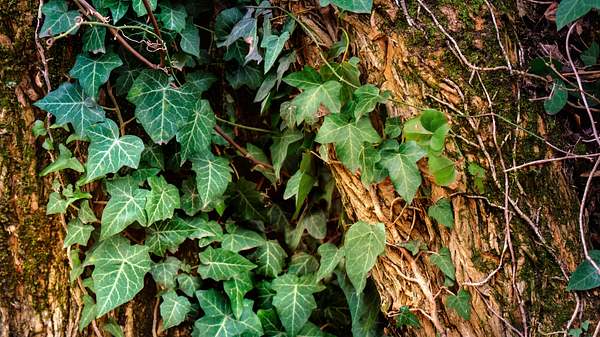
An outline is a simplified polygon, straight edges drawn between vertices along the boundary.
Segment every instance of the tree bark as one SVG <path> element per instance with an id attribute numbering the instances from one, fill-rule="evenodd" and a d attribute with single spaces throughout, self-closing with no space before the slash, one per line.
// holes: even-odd
<path id="1" fill-rule="evenodd" d="M 387 113 L 405 120 L 419 114 L 422 107 L 433 107 L 445 112 L 451 121 L 453 134 L 446 150 L 455 160 L 458 173 L 457 182 L 447 188 L 436 186 L 428 173 L 425 160 L 420 163 L 425 180 L 419 196 L 409 205 L 399 198 L 389 180 L 368 188 L 361 183 L 360 178 L 335 160 L 334 152 L 330 148 L 329 164 L 350 219 L 384 223 L 387 231 L 387 249 L 371 273 L 382 300 L 381 309 L 392 320 L 402 306 L 409 306 L 419 317 L 422 327 L 405 330 L 405 336 L 532 336 L 564 330 L 573 315 L 579 313 L 576 295 L 565 291 L 568 276 L 582 259 L 577 225 L 578 201 L 564 163 L 559 162 L 508 173 L 503 170 L 524 162 L 561 155 L 530 134 L 546 137 L 561 132 L 556 124 L 549 126 L 541 105 L 528 102 L 522 89 L 529 80 L 511 69 L 527 69 L 527 50 L 523 50 L 519 41 L 528 39 L 529 29 L 517 15 L 525 4 L 519 2 L 467 3 L 450 1 L 430 2 L 412 1 L 405 13 L 400 6 L 405 2 L 376 0 L 371 16 L 335 12 L 330 8 L 322 9 L 320 17 L 311 13 L 300 18 L 315 34 L 324 49 L 337 39 L 341 28 L 350 35 L 350 54 L 360 58 L 365 81 L 391 91 L 392 96 L 405 104 L 388 103 Z M 413 256 L 398 244 L 410 240 L 419 240 L 427 244 L 431 252 L 448 246 L 456 271 L 457 286 L 445 288 L 443 273 L 428 260 L 428 252 Z M 453 230 L 437 225 L 427 216 L 427 207 L 442 197 L 451 198 L 455 220 Z M 467 322 L 447 307 L 445 299 L 450 292 L 456 293 L 461 287 L 471 294 L 472 315 Z M 474 177 L 468 174 L 468 163 L 476 163 L 486 170 L 484 191 L 478 191 Z M 597 323 L 597 298 L 580 299 L 588 303 L 582 315 Z M 306 48 L 302 57 L 308 64 L 323 65 L 314 49 Z M 304 5 L 296 3 L 293 11 L 299 13 Z M 311 39 L 305 38 L 304 45 L 312 44 Z"/>

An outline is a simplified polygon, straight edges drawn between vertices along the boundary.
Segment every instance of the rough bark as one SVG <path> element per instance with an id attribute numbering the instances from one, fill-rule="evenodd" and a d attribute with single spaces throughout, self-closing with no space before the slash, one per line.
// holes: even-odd
<path id="1" fill-rule="evenodd" d="M 507 69 L 483 70 L 474 67 L 507 67 L 507 58 L 515 69 L 527 69 L 519 39 L 526 39 L 529 31 L 518 18 L 516 9 L 524 4 L 512 2 L 495 2 L 496 8 L 481 1 L 471 2 L 441 1 L 427 5 L 439 23 L 422 6 L 417 19 L 414 2 L 408 12 L 418 27 L 408 27 L 405 15 L 395 1 L 376 1 L 372 16 L 333 13 L 330 9 L 302 16 L 301 20 L 314 31 L 324 48 L 337 39 L 337 33 L 341 27 L 350 34 L 351 54 L 359 56 L 365 80 L 391 91 L 393 96 L 405 104 L 389 103 L 388 114 L 406 119 L 415 116 L 422 107 L 435 107 L 445 112 L 451 120 L 454 137 L 446 149 L 456 161 L 459 173 L 456 183 L 446 188 L 434 185 L 424 161 L 420 163 L 425 180 L 419 196 L 411 205 L 407 205 L 395 193 L 389 180 L 367 189 L 360 181 L 359 174 L 354 174 L 337 162 L 331 150 L 329 164 L 349 217 L 353 220 L 385 223 L 388 247 L 372 272 L 382 300 L 381 308 L 391 319 L 403 305 L 417 310 L 423 328 L 406 330 L 407 336 L 492 336 L 537 335 L 564 329 L 575 308 L 575 295 L 565 291 L 567 276 L 580 260 L 577 220 L 578 201 L 564 166 L 560 163 L 504 174 L 504 169 L 531 160 L 556 156 L 556 152 L 524 130 L 546 137 L 557 132 L 555 124 L 549 128 L 539 105 L 530 104 L 520 90 L 527 79 Z M 432 252 L 448 246 L 455 266 L 457 285 L 448 289 L 455 293 L 462 287 L 471 293 L 472 315 L 467 322 L 446 306 L 443 273 L 429 261 L 426 252 L 413 257 L 400 243 L 415 239 L 426 243 Z M 456 223 L 451 231 L 436 224 L 426 215 L 427 207 L 443 196 L 451 198 Z M 486 169 L 485 191 L 478 192 L 473 179 L 466 171 L 470 161 Z M 322 64 L 314 50 L 306 49 L 303 56 L 307 63 Z M 587 303 L 593 308 L 583 316 L 594 321 L 594 299 Z M 448 35 L 454 36 L 467 64 L 462 59 Z M 296 13 L 303 6 L 294 3 Z M 520 127 L 503 122 L 502 117 Z M 497 21 L 497 34 L 491 13 Z M 314 42 L 307 38 L 305 44 Z"/>

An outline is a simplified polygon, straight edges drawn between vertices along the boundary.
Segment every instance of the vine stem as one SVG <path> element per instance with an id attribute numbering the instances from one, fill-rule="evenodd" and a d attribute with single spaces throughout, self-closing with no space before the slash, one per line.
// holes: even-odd
<path id="1" fill-rule="evenodd" d="M 139 59 L 144 64 L 153 69 L 160 69 L 164 71 L 165 69 L 159 65 L 153 63 L 146 58 L 142 55 L 129 44 L 119 33 L 119 31 L 113 28 L 109 28 L 109 30 L 116 40 L 120 44 L 126 49 L 135 57 Z M 108 20 L 95 10 L 96 9 L 85 0 L 76 0 L 88 13 L 84 14 L 89 18 L 92 16 L 104 23 Z"/>
<path id="2" fill-rule="evenodd" d="M 267 163 L 265 163 L 255 158 L 243 147 L 237 143 L 219 126 L 215 125 L 214 129 L 220 136 L 237 150 L 243 157 L 247 158 L 257 165 L 265 167 L 274 170 L 273 166 Z"/>
<path id="3" fill-rule="evenodd" d="M 155 16 L 151 8 L 151 6 L 148 0 L 142 0 L 151 22 L 157 35 L 161 42 L 163 41 L 161 33 Z M 160 56 L 160 66 L 164 68 L 165 62 L 165 58 L 164 51 L 162 47 L 164 47 L 163 43 L 160 44 L 163 45 L 159 50 Z"/>

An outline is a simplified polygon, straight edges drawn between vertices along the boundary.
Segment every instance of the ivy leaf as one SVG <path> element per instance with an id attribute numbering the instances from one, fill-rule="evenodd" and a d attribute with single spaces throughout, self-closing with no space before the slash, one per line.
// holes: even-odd
<path id="1" fill-rule="evenodd" d="M 233 278 L 223 282 L 223 288 L 230 300 L 232 310 L 236 319 L 240 319 L 242 315 L 244 308 L 244 297 L 249 291 L 253 289 L 253 283 L 249 273 L 242 273 Z"/>
<path id="2" fill-rule="evenodd" d="M 319 281 L 324 278 L 328 277 L 334 270 L 344 257 L 344 249 L 338 249 L 334 244 L 330 243 L 326 243 L 321 245 L 318 249 L 318 253 L 321 257 L 320 261 L 320 265 L 316 275 L 316 280 Z"/>
<path id="3" fill-rule="evenodd" d="M 66 82 L 59 86 L 56 90 L 52 91 L 42 99 L 34 103 L 35 106 L 51 113 L 56 119 L 56 124 L 62 125 L 67 123 L 71 123 L 77 135 L 81 136 L 85 136 L 89 127 L 94 123 L 103 121 L 105 118 L 104 110 L 91 98 L 85 95 L 79 84 Z"/>
<path id="4" fill-rule="evenodd" d="M 430 155 L 428 158 L 428 165 L 430 173 L 434 176 L 435 183 L 441 186 L 446 186 L 454 182 L 456 178 L 456 173 L 455 169 L 454 162 L 444 156 Z"/>
<path id="5" fill-rule="evenodd" d="M 123 18 L 130 6 L 130 2 L 126 0 L 99 0 L 93 1 L 93 2 L 97 8 L 102 9 L 110 9 L 112 16 L 113 23 L 117 23 L 121 18 Z M 156 7 L 155 0 L 150 0 L 151 5 L 154 1 L 154 5 Z M 142 6 L 144 5 L 140 3 Z"/>
<path id="6" fill-rule="evenodd" d="M 264 221 L 265 218 L 260 209 L 265 207 L 264 203 L 260 194 L 256 189 L 256 184 L 241 177 L 232 187 L 231 203 L 236 209 L 237 216 L 244 220 L 253 221 Z"/>
<path id="7" fill-rule="evenodd" d="M 203 279 L 210 278 L 216 281 L 222 281 L 227 280 L 254 269 L 256 265 L 237 253 L 221 248 L 214 249 L 209 247 L 199 254 L 201 264 L 198 268 L 199 273 Z"/>
<path id="8" fill-rule="evenodd" d="M 84 304 L 79 321 L 79 332 L 81 332 L 95 319 L 96 315 L 96 304 L 93 298 L 89 295 L 85 294 L 83 297 L 83 304 Z"/>
<path id="9" fill-rule="evenodd" d="M 241 337 L 260 337 L 264 335 L 264 333 L 261 322 L 257 314 L 254 312 L 253 307 L 254 302 L 246 298 L 243 302 L 243 311 L 241 316 L 239 319 L 240 324 L 244 329 Z"/>
<path id="10" fill-rule="evenodd" d="M 456 295 L 452 295 L 448 296 L 446 303 L 449 308 L 454 309 L 459 316 L 465 320 L 469 321 L 471 314 L 471 297 L 468 291 L 464 290 L 465 289 L 460 289 Z"/>
<path id="11" fill-rule="evenodd" d="M 39 175 L 41 176 L 45 176 L 51 173 L 60 171 L 66 169 L 71 169 L 77 172 L 84 172 L 84 168 L 77 158 L 72 158 L 72 153 L 67 147 L 62 144 L 59 144 L 59 154 L 58 158 L 42 170 Z"/>
<path id="12" fill-rule="evenodd" d="M 215 116 L 207 100 L 198 100 L 195 107 L 178 129 L 176 136 L 177 141 L 181 144 L 180 152 L 182 165 L 188 159 L 198 154 L 205 154 L 210 152 L 211 139 L 212 135 L 212 129 L 216 123 Z"/>
<path id="13" fill-rule="evenodd" d="M 259 246 L 254 256 L 254 260 L 258 267 L 256 272 L 267 277 L 275 277 L 283 271 L 284 264 L 287 254 L 276 240 L 270 240 Z"/>
<path id="14" fill-rule="evenodd" d="M 286 274 L 277 278 L 273 282 L 272 287 L 276 294 L 273 299 L 273 304 L 277 312 L 286 331 L 289 335 L 296 336 L 308 320 L 312 312 L 317 306 L 313 294 L 322 291 L 325 287 L 315 283 L 312 277 L 308 276 L 299 277 L 293 274 Z"/>
<path id="15" fill-rule="evenodd" d="M 165 330 L 178 325 L 183 322 L 186 318 L 192 307 L 190 301 L 186 297 L 182 296 L 178 296 L 174 290 L 170 290 L 165 293 L 161 295 L 162 301 L 160 308 L 160 313 L 163 320 L 163 328 Z"/>
<path id="16" fill-rule="evenodd" d="M 94 211 L 91 208 L 89 202 L 86 200 L 82 202 L 81 201 L 78 213 L 77 219 L 84 223 L 90 223 L 97 222 L 98 220 L 95 215 Z"/>
<path id="17" fill-rule="evenodd" d="M 293 255 L 289 264 L 288 269 L 288 273 L 297 275 L 302 276 L 312 274 L 318 270 L 319 266 L 318 262 L 315 257 L 307 253 L 303 252 L 298 252 Z"/>
<path id="18" fill-rule="evenodd" d="M 191 114 L 195 104 L 192 95 L 184 88 L 177 89 L 172 86 L 167 75 L 163 71 L 157 70 L 143 70 L 135 80 L 130 89 L 127 98 L 131 102 L 136 105 L 135 116 L 155 143 L 161 144 L 166 143 L 176 134 L 178 126 L 185 121 L 187 117 Z"/>
<path id="19" fill-rule="evenodd" d="M 148 14 L 145 7 L 143 0 L 132 0 L 132 4 L 133 10 L 134 10 L 138 17 L 143 16 Z M 153 12 L 156 9 L 157 5 L 157 0 L 149 0 L 150 7 Z"/>
<path id="20" fill-rule="evenodd" d="M 381 140 L 378 134 L 373 128 L 369 119 L 364 118 L 355 122 L 350 122 L 344 117 L 340 115 L 330 115 L 325 117 L 325 121 L 319 130 L 315 139 L 315 141 L 322 144 L 335 143 L 336 154 L 348 169 L 354 172 L 360 167 L 360 154 L 365 142 L 370 143 L 376 143 Z"/>
<path id="21" fill-rule="evenodd" d="M 437 266 L 443 272 L 445 276 L 452 280 L 455 280 L 455 268 L 452 261 L 450 252 L 447 247 L 442 247 L 438 253 L 432 254 L 429 258 L 430 262 Z"/>
<path id="22" fill-rule="evenodd" d="M 351 282 L 358 293 L 362 292 L 366 284 L 367 273 L 371 270 L 377 261 L 377 257 L 383 253 L 385 249 L 385 228 L 383 223 L 370 224 L 362 221 L 359 221 L 349 227 L 344 240 L 344 251 L 346 259 L 346 271 Z"/>
<path id="23" fill-rule="evenodd" d="M 171 30 L 179 33 L 185 28 L 186 24 L 187 13 L 184 7 L 180 5 L 172 6 L 165 4 L 159 5 L 160 13 L 156 14 L 156 18 L 163 23 L 163 27 L 169 30 Z"/>
<path id="24" fill-rule="evenodd" d="M 256 18 L 246 16 L 235 24 L 227 36 L 225 41 L 216 45 L 219 47 L 228 47 L 239 39 L 248 37 L 256 34 L 257 26 L 257 22 Z"/>
<path id="25" fill-rule="evenodd" d="M 95 54 L 100 53 L 105 53 L 105 45 L 106 31 L 106 27 L 96 26 L 90 26 L 85 29 L 83 37 L 83 45 L 82 50 Z"/>
<path id="26" fill-rule="evenodd" d="M 304 121 L 310 124 L 314 124 L 317 119 L 317 114 L 321 106 L 327 108 L 330 113 L 335 114 L 340 113 L 341 103 L 340 94 L 342 86 L 338 81 L 327 81 L 325 83 L 306 89 L 293 99 L 291 104 L 296 107 L 296 117 L 297 125 Z"/>
<path id="27" fill-rule="evenodd" d="M 192 276 L 184 273 L 177 275 L 176 280 L 179 288 L 186 296 L 193 297 L 195 292 L 200 288 L 201 283 L 198 277 Z"/>
<path id="28" fill-rule="evenodd" d="M 102 325 L 102 329 L 106 332 L 108 332 L 111 336 L 116 337 L 125 337 L 122 327 L 112 318 L 109 318 L 107 322 Z"/>
<path id="29" fill-rule="evenodd" d="M 143 142 L 138 136 L 128 135 L 119 137 L 119 130 L 116 124 L 108 118 L 105 122 L 96 124 L 90 127 L 87 133 L 91 141 L 88 150 L 88 159 L 86 163 L 86 175 L 84 179 L 84 183 L 88 183 L 109 173 L 115 173 L 124 166 L 134 168 L 138 167 L 141 155 L 144 148 Z"/>
<path id="30" fill-rule="evenodd" d="M 286 42 L 290 36 L 288 32 L 283 32 L 280 36 L 274 35 L 270 35 L 264 38 L 261 42 L 261 47 L 265 49 L 264 70 L 265 75 L 268 72 L 275 62 L 277 58 L 283 49 Z"/>
<path id="31" fill-rule="evenodd" d="M 361 86 L 354 91 L 354 96 L 356 103 L 354 107 L 354 116 L 356 120 L 359 120 L 362 116 L 366 115 L 375 109 L 378 103 L 382 103 L 386 101 L 380 94 L 380 90 L 376 86 L 369 84 Z"/>
<path id="32" fill-rule="evenodd" d="M 77 78 L 82 87 L 85 94 L 93 98 L 97 98 L 100 86 L 107 82 L 112 71 L 113 70 L 121 66 L 123 63 L 117 54 L 111 51 L 98 57 L 92 57 L 86 54 L 79 54 L 76 59 L 76 63 L 70 71 L 69 75 L 74 78 Z"/>
<path id="33" fill-rule="evenodd" d="M 339 271 L 336 271 L 337 280 L 346 297 L 352 318 L 352 336 L 377 337 L 383 336 L 377 319 L 380 313 L 380 300 L 376 289 L 370 282 L 363 292 L 357 292 L 346 275 Z"/>
<path id="34" fill-rule="evenodd" d="M 331 2 L 332 3 L 342 9 L 353 12 L 358 13 L 370 13 L 372 9 L 372 0 L 325 0 L 321 0 L 321 6 L 325 6 Z"/>
<path id="35" fill-rule="evenodd" d="M 181 243 L 183 243 L 187 238 L 192 239 L 199 239 L 213 237 L 220 239 L 222 236 L 222 230 L 220 225 L 213 221 L 208 221 L 200 217 L 196 217 L 187 219 L 176 217 L 176 218 L 161 222 L 156 223 L 150 226 L 147 230 L 147 234 L 145 244 L 151 252 L 162 257 L 167 250 L 175 252 Z"/>
<path id="36" fill-rule="evenodd" d="M 184 28 L 180 33 L 181 40 L 179 45 L 184 52 L 197 57 L 200 57 L 200 42 L 199 29 L 194 25 L 192 21 L 188 20 Z"/>
<path id="37" fill-rule="evenodd" d="M 302 218 L 299 223 L 298 226 L 306 229 L 310 235 L 314 238 L 318 240 L 324 239 L 327 233 L 327 220 L 325 214 L 322 210 L 318 210 L 320 211 L 312 212 Z"/>
<path id="38" fill-rule="evenodd" d="M 427 247 L 428 248 L 426 244 L 418 240 L 411 240 L 400 244 L 400 246 L 405 248 L 409 251 L 410 251 L 413 256 L 415 256 L 422 250 L 427 250 Z"/>
<path id="39" fill-rule="evenodd" d="M 409 204 L 411 203 L 421 183 L 421 175 L 416 163 L 419 160 L 426 154 L 414 141 L 408 141 L 401 145 L 398 153 L 389 156 L 383 160 L 383 166 L 387 168 L 391 180 L 397 193 Z"/>
<path id="40" fill-rule="evenodd" d="M 166 289 L 171 289 L 175 288 L 175 278 L 181 266 L 181 261 L 173 256 L 168 256 L 163 262 L 155 263 L 151 268 L 150 272 L 156 284 Z"/>
<path id="41" fill-rule="evenodd" d="M 262 236 L 256 232 L 251 230 L 237 228 L 230 233 L 224 235 L 221 246 L 224 250 L 225 249 L 229 250 L 233 252 L 237 252 L 250 249 L 255 248 L 262 245 L 266 242 Z"/>
<path id="42" fill-rule="evenodd" d="M 229 83 L 233 89 L 238 89 L 245 85 L 249 88 L 253 90 L 258 89 L 262 82 L 262 74 L 261 70 L 257 67 L 251 64 L 246 65 L 237 67 L 238 68 L 229 69 L 226 73 L 226 78 Z"/>
<path id="43" fill-rule="evenodd" d="M 283 196 L 285 200 L 295 197 L 296 203 L 296 213 L 299 210 L 315 182 L 315 178 L 310 175 L 298 170 L 288 181 Z"/>
<path id="44" fill-rule="evenodd" d="M 238 321 L 233 318 L 231 310 L 224 297 L 213 288 L 208 290 L 200 290 L 196 292 L 200 305 L 206 315 L 195 321 L 192 337 L 233 337 L 238 336 L 243 332 L 244 328 Z"/>
<path id="45" fill-rule="evenodd" d="M 283 330 L 276 311 L 271 308 L 269 309 L 259 309 L 257 312 L 257 316 L 258 316 L 266 336 L 272 336 L 283 337 L 287 335 L 280 330 Z"/>
<path id="46" fill-rule="evenodd" d="M 280 172 L 284 162 L 287 157 L 288 153 L 289 146 L 294 143 L 301 140 L 304 137 L 302 132 L 297 130 L 288 129 L 278 136 L 273 136 L 273 144 L 270 148 L 273 165 L 276 177 L 279 181 L 280 176 Z"/>
<path id="47" fill-rule="evenodd" d="M 299 89 L 306 89 L 313 88 L 322 84 L 322 79 L 320 74 L 313 68 L 309 66 L 305 66 L 302 71 L 295 72 L 286 76 L 283 80 L 286 83 Z"/>
<path id="48" fill-rule="evenodd" d="M 360 168 L 361 172 L 360 173 L 361 182 L 366 186 L 383 181 L 388 175 L 388 173 L 381 163 L 382 156 L 380 152 L 371 145 L 367 144 L 362 146 L 359 157 L 361 167 Z"/>
<path id="49" fill-rule="evenodd" d="M 60 34 L 66 32 L 76 25 L 78 16 L 80 18 L 80 13 L 76 10 L 68 10 L 67 2 L 63 0 L 51 0 L 43 5 L 42 12 L 44 15 L 44 22 L 40 30 L 39 38 L 43 38 Z M 78 28 L 69 33 L 74 34 L 77 32 Z"/>
<path id="50" fill-rule="evenodd" d="M 399 314 L 396 318 L 396 325 L 399 327 L 408 326 L 406 327 L 411 326 L 416 328 L 420 328 L 420 323 L 417 316 L 413 313 L 410 310 L 408 306 L 401 306 Z"/>
<path id="51" fill-rule="evenodd" d="M 563 109 L 567 103 L 568 97 L 568 92 L 563 81 L 559 79 L 554 79 L 552 90 L 550 95 L 544 102 L 544 108 L 546 112 L 550 115 L 555 115 Z"/>
<path id="52" fill-rule="evenodd" d="M 102 214 L 101 223 L 101 233 L 100 238 L 103 240 L 122 231 L 129 225 L 137 221 L 142 225 L 146 225 L 146 214 L 144 209 L 149 191 L 144 189 L 140 189 L 135 181 L 129 177 L 113 179 L 107 182 L 107 190 L 111 196 Z"/>
<path id="53" fill-rule="evenodd" d="M 557 31 L 561 29 L 570 23 L 578 19 L 588 13 L 593 7 L 593 2 L 588 0 L 562 0 L 559 4 L 556 13 L 556 19 Z M 600 8 L 600 3 L 595 6 Z"/>
<path id="54" fill-rule="evenodd" d="M 183 181 L 181 191 L 183 192 L 183 196 L 181 198 L 181 207 L 188 216 L 192 216 L 198 213 L 202 208 L 201 200 L 197 191 L 196 186 L 194 179 L 190 178 Z"/>
<path id="55" fill-rule="evenodd" d="M 83 223 L 79 218 L 75 218 L 68 223 L 66 236 L 63 244 L 63 248 L 66 248 L 74 244 L 77 244 L 85 246 L 87 245 L 89 238 L 94 228 L 93 226 Z"/>
<path id="56" fill-rule="evenodd" d="M 452 229 L 454 225 L 454 217 L 451 204 L 446 198 L 440 199 L 433 205 L 428 208 L 428 216 L 434 219 L 439 223 L 450 229 Z"/>
<path id="57" fill-rule="evenodd" d="M 572 274 L 569 280 L 567 288 L 568 291 L 589 290 L 600 286 L 600 274 L 590 262 L 585 259 L 576 269 Z M 594 260 L 597 265 L 600 265 L 600 250 L 591 250 L 589 253 L 591 258 Z"/>
<path id="58" fill-rule="evenodd" d="M 200 71 L 195 71 L 186 75 L 186 86 L 188 86 L 190 91 L 195 95 L 199 96 L 211 87 L 213 83 L 217 81 L 217 77 L 213 74 Z"/>
<path id="59" fill-rule="evenodd" d="M 175 209 L 180 207 L 180 200 L 179 191 L 176 186 L 167 183 L 164 177 L 160 176 L 154 176 L 147 179 L 151 189 L 146 199 L 145 209 L 148 217 L 148 224 L 151 224 L 157 221 L 172 218 Z"/>
<path id="60" fill-rule="evenodd" d="M 90 261 L 94 266 L 94 270 L 92 274 L 97 302 L 96 317 L 100 317 L 109 311 L 130 300 L 143 288 L 144 282 L 144 275 L 150 270 L 151 262 L 147 247 L 138 245 L 130 245 L 126 238 L 119 236 L 115 236 L 107 240 L 101 242 L 93 252 Z"/>
<path id="61" fill-rule="evenodd" d="M 196 185 L 201 203 L 202 207 L 200 208 L 206 208 L 216 199 L 222 196 L 231 180 L 231 169 L 228 161 L 226 158 L 213 156 L 212 153 L 208 153 L 205 157 L 196 157 L 192 159 L 192 168 L 196 174 Z"/>
<path id="62" fill-rule="evenodd" d="M 580 54 L 580 58 L 586 67 L 587 66 L 592 66 L 596 64 L 598 57 L 600 57 L 600 46 L 597 42 L 592 42 L 589 47 L 589 48 L 584 51 Z M 600 8 L 600 4 L 599 2 L 599 6 Z"/>

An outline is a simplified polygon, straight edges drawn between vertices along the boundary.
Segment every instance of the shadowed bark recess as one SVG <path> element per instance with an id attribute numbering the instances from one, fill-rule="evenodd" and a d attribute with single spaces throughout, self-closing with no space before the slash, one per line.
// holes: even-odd
<path id="1" fill-rule="evenodd" d="M 521 49 L 519 41 L 530 33 L 515 10 L 522 3 L 471 1 L 410 2 L 405 12 L 393 1 L 376 1 L 371 16 L 335 12 L 331 7 L 300 15 L 300 20 L 312 31 L 323 48 L 338 40 L 343 29 L 350 35 L 350 55 L 359 56 L 365 81 L 391 91 L 393 97 L 402 103 L 388 103 L 387 114 L 405 120 L 418 114 L 423 107 L 434 107 L 446 113 L 452 124 L 451 140 L 445 150 L 455 160 L 458 173 L 457 182 L 448 187 L 437 187 L 428 173 L 425 159 L 419 163 L 425 180 L 413 205 L 408 205 L 396 194 L 390 180 L 365 189 L 358 176 L 337 162 L 331 148 L 328 162 L 350 219 L 384 223 L 387 230 L 387 249 L 372 272 L 382 300 L 381 309 L 391 320 L 402 306 L 409 306 L 419 317 L 422 327 L 405 331 L 408 336 L 496 336 L 536 335 L 563 330 L 575 311 L 576 295 L 565 291 L 568 276 L 581 259 L 577 222 L 578 201 L 565 168 L 561 162 L 505 173 L 505 169 L 527 161 L 558 156 L 537 135 L 545 138 L 559 130 L 552 120 L 547 121 L 540 105 L 527 102 L 523 88 L 532 81 L 522 71 L 527 69 L 526 59 L 531 51 Z M 443 273 L 429 261 L 430 252 L 422 252 L 415 256 L 399 245 L 409 240 L 419 240 L 427 244 L 429 251 L 436 252 L 442 247 L 449 247 L 456 272 L 456 284 L 445 288 Z M 450 230 L 433 222 L 427 215 L 427 208 L 442 197 L 450 198 L 455 216 L 454 228 Z M 447 306 L 446 297 L 462 288 L 470 292 L 472 309 L 470 320 L 465 321 Z M 322 65 L 312 38 L 305 37 L 302 57 L 306 64 Z M 282 1 L 281 6 L 289 6 L 296 14 L 313 4 Z M 469 163 L 475 163 L 485 169 L 485 176 L 480 178 L 468 173 Z M 588 298 L 583 315 L 596 322 L 593 309 L 596 300 Z M 383 123 L 375 118 L 375 125 Z"/>

